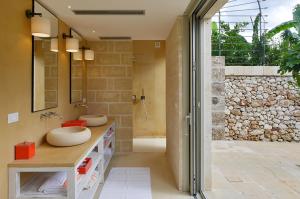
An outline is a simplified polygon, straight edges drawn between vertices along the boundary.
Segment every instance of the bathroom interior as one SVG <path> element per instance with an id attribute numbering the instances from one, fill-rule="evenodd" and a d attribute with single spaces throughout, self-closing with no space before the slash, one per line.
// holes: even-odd
<path id="1" fill-rule="evenodd" d="M 145 192 L 139 193 L 138 189 L 132 189 L 130 198 L 189 198 L 189 193 L 183 192 L 189 190 L 187 138 L 183 138 L 180 132 L 185 127 L 181 124 L 183 116 L 188 110 L 179 96 L 188 91 L 181 78 L 186 71 L 182 70 L 184 64 L 188 63 L 188 56 L 181 53 L 186 46 L 184 42 L 188 43 L 188 36 L 182 29 L 189 23 L 184 14 L 191 2 L 187 0 L 175 1 L 115 1 L 44 0 L 13 0 L 2 2 L 0 24 L 2 28 L 0 40 L 0 88 L 2 92 L 0 99 L 0 198 L 84 198 L 96 198 L 109 199 L 118 185 L 104 187 L 111 176 L 127 168 L 126 172 L 133 172 L 129 168 L 142 168 L 134 172 L 143 172 L 152 178 L 144 180 Z"/>
<path id="2" fill-rule="evenodd" d="M 166 87 L 165 83 L 166 67 L 165 42 L 164 40 L 156 41 L 145 40 L 143 41 L 133 41 L 133 152 L 142 152 L 165 151 L 166 143 Z"/>

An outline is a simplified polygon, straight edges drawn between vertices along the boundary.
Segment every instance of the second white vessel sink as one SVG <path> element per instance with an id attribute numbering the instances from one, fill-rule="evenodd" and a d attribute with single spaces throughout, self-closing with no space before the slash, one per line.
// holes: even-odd
<path id="1" fill-rule="evenodd" d="M 48 143 L 54 146 L 72 146 L 81 144 L 87 142 L 91 137 L 91 133 L 90 129 L 85 127 L 85 128 L 77 126 L 73 126 L 75 127 L 67 127 L 57 128 L 52 130 L 48 133 L 46 138 Z"/>
<path id="2" fill-rule="evenodd" d="M 98 114 L 100 115 L 84 115 L 79 117 L 79 120 L 86 120 L 87 122 L 87 126 L 93 127 L 95 126 L 99 126 L 103 125 L 107 123 L 107 116 L 105 115 Z"/>

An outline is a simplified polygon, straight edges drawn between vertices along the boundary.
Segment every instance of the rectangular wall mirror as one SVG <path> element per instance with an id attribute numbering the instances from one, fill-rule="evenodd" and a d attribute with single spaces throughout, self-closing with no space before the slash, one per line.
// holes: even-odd
<path id="1" fill-rule="evenodd" d="M 79 52 L 74 53 L 70 53 L 70 74 L 70 103 L 79 103 L 83 101 L 83 82 L 84 64 L 82 51 L 80 48 Z M 77 38 L 79 41 L 79 46 L 82 47 L 84 41 L 82 37 L 82 36 L 75 31 L 76 30 L 70 29 L 70 34 L 73 38 Z"/>
<path id="2" fill-rule="evenodd" d="M 32 112 L 42 111 L 43 110 L 58 107 L 58 38 L 57 40 L 58 32 L 58 19 L 51 13 L 40 4 L 34 0 L 33 10 L 37 13 L 41 13 L 43 17 L 47 18 L 51 24 L 51 37 L 47 38 L 42 38 L 33 36 L 32 39 L 32 102 Z"/>

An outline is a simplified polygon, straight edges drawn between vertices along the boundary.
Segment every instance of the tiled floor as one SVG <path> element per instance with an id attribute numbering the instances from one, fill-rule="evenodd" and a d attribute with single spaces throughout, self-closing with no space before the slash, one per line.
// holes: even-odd
<path id="1" fill-rule="evenodd" d="M 213 188 L 211 192 L 207 193 L 209 199 L 293 199 L 300 199 L 300 167 L 296 166 L 300 164 L 300 144 L 294 143 L 277 143 L 255 142 L 240 142 L 236 141 L 232 142 L 220 141 L 214 141 L 212 145 L 213 147 L 212 151 L 213 155 L 212 159 L 213 165 Z"/>
<path id="2" fill-rule="evenodd" d="M 152 198 L 155 199 L 191 199 L 188 193 L 182 193 L 178 191 L 176 187 L 174 178 L 167 161 L 167 158 L 165 152 L 165 140 L 163 139 L 159 140 L 155 138 L 156 139 L 143 139 L 134 140 L 134 148 L 135 152 L 128 154 L 121 154 L 115 155 L 111 162 L 110 167 L 149 167 L 151 174 Z M 153 143 L 152 148 L 150 143 Z"/>

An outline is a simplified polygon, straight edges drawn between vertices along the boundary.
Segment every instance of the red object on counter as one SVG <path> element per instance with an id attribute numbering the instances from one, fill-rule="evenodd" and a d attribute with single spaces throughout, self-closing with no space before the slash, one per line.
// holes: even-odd
<path id="1" fill-rule="evenodd" d="M 80 174 L 86 174 L 92 165 L 92 158 L 86 158 L 83 162 L 78 168 L 79 175 Z"/>
<path id="2" fill-rule="evenodd" d="M 62 127 L 70 127 L 75 126 L 86 127 L 87 123 L 87 121 L 85 120 L 70 120 L 68 121 L 64 121 L 66 122 L 62 123 Z"/>
<path id="3" fill-rule="evenodd" d="M 28 159 L 32 158 L 35 154 L 35 143 L 33 142 L 22 142 L 24 143 L 20 143 L 16 145 L 15 146 L 15 160 Z"/>

